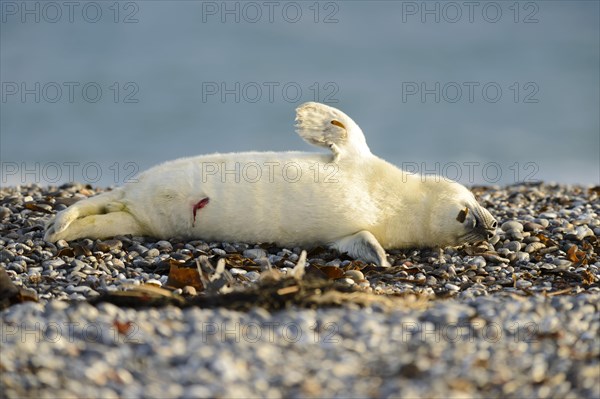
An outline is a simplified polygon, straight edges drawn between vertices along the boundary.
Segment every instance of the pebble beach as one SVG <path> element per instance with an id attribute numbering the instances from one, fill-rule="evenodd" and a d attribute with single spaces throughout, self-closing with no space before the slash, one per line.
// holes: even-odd
<path id="1" fill-rule="evenodd" d="M 22 186 L 0 188 L 0 269 L 5 275 L 0 290 L 0 389 L 7 398 L 38 397 L 274 397 L 569 397 L 600 398 L 600 217 L 600 188 L 539 183 L 471 188 L 478 199 L 499 222 L 498 234 L 488 242 L 466 247 L 446 248 L 441 256 L 435 248 L 389 251 L 390 269 L 362 263 L 325 248 L 281 248 L 269 243 L 235 243 L 153 239 L 149 237 L 119 236 L 105 240 L 43 241 L 44 224 L 53 214 L 80 200 L 105 190 L 75 183 L 56 187 Z"/>

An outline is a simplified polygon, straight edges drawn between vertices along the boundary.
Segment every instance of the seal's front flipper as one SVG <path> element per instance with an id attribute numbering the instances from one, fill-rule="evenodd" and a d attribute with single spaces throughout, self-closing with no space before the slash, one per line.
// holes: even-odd
<path id="1" fill-rule="evenodd" d="M 303 139 L 309 143 L 317 146 L 329 148 L 334 155 L 334 162 L 345 155 L 362 156 L 371 154 L 369 147 L 367 145 L 363 132 L 353 120 L 341 111 L 332 107 L 319 103 L 311 102 L 306 102 L 296 109 L 296 131 Z"/>
<path id="2" fill-rule="evenodd" d="M 330 246 L 340 252 L 345 253 L 354 258 L 368 262 L 374 263 L 383 267 L 387 267 L 391 266 L 387 260 L 386 255 L 384 250 L 372 233 L 364 230 L 355 234 L 344 237 L 332 243 Z"/>

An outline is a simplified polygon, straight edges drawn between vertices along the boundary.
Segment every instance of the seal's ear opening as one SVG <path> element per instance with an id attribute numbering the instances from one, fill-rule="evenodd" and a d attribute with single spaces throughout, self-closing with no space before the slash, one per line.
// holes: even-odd
<path id="1" fill-rule="evenodd" d="M 464 223 L 468 214 L 469 210 L 468 207 L 465 207 L 465 209 L 461 210 L 458 214 L 456 218 L 456 220 L 460 222 L 460 223 Z"/>

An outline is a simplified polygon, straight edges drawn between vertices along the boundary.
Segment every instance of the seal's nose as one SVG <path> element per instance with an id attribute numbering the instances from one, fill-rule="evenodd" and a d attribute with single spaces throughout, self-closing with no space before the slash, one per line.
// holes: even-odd
<path id="1" fill-rule="evenodd" d="M 486 230 L 487 234 L 487 238 L 488 240 L 495 236 L 495 234 L 497 226 L 498 225 L 496 220 L 494 218 L 490 224 L 490 228 L 489 226 Z"/>

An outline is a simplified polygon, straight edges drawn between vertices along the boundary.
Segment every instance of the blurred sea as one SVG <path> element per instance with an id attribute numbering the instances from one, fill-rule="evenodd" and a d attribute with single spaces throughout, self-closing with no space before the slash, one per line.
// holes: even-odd
<path id="1" fill-rule="evenodd" d="M 71 180 L 105 186 L 122 184 L 128 177 L 157 163 L 179 157 L 205 153 L 252 150 L 311 150 L 293 130 L 294 108 L 303 102 L 318 100 L 340 108 L 361 125 L 373 153 L 410 170 L 441 173 L 467 184 L 506 184 L 539 180 L 568 183 L 600 184 L 600 58 L 599 1 L 536 1 L 456 2 L 348 1 L 322 2 L 80 1 L 71 2 L 1 1 L 0 40 L 0 149 L 2 186 L 24 183 L 57 184 Z"/>

